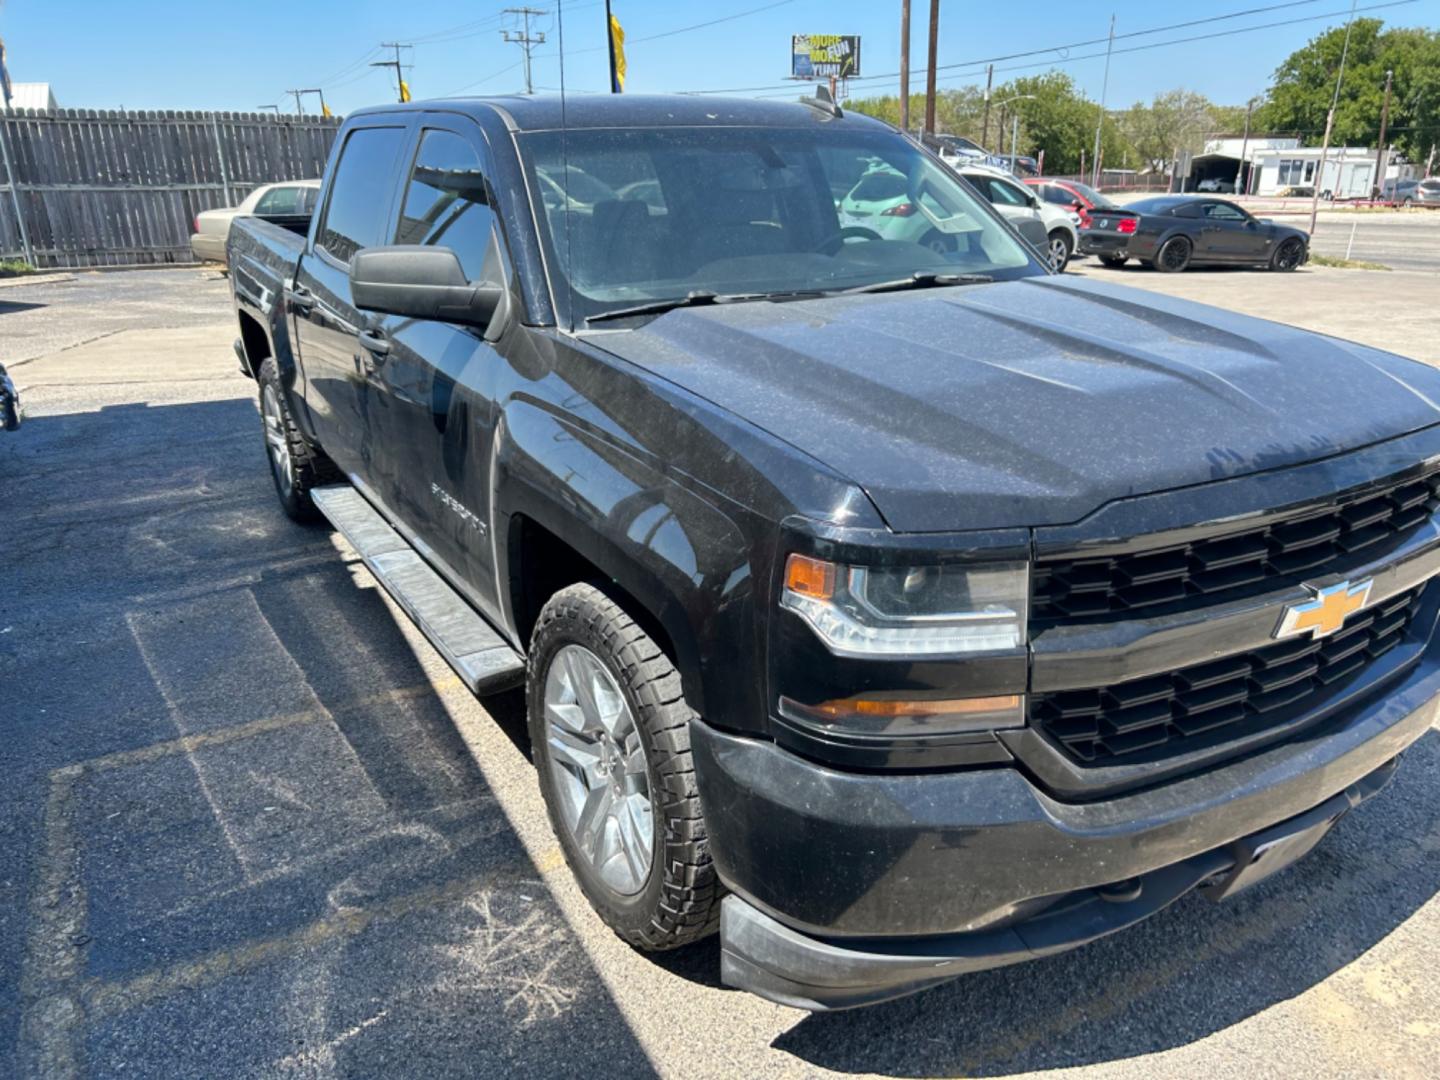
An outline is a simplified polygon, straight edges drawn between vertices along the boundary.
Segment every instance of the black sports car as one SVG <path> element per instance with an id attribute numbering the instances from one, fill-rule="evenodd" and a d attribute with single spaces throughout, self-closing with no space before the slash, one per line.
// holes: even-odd
<path id="1" fill-rule="evenodd" d="M 1140 200 L 1114 212 L 1093 211 L 1089 226 L 1080 232 L 1079 253 L 1097 255 L 1103 264 L 1117 268 L 1131 257 L 1164 272 L 1179 272 L 1192 265 L 1228 264 L 1264 266 L 1277 271 L 1291 271 L 1307 260 L 1309 235 L 1303 230 L 1256 218 L 1232 202 L 1203 196 L 1167 195 Z"/>

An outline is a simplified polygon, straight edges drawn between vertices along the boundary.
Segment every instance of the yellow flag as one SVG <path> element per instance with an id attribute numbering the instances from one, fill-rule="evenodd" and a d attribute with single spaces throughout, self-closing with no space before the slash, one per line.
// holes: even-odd
<path id="1" fill-rule="evenodd" d="M 322 115 L 326 118 L 333 118 L 333 113 L 327 104 L 322 103 Z"/>
<path id="2" fill-rule="evenodd" d="M 412 101 L 410 89 L 407 82 L 400 80 L 400 102 L 404 103 Z"/>
<path id="3" fill-rule="evenodd" d="M 617 18 L 612 13 L 609 17 L 609 28 L 611 39 L 612 67 L 612 91 L 618 93 L 623 92 L 627 69 L 624 51 L 624 42 L 625 34 Z"/>

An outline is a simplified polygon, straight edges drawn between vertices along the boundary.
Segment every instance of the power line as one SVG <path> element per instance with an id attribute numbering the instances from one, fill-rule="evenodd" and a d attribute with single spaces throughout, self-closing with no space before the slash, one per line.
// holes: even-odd
<path id="1" fill-rule="evenodd" d="M 394 60 L 374 61 L 370 63 L 370 68 L 380 67 L 393 68 L 397 82 L 397 92 L 398 100 L 403 103 L 410 100 L 409 89 L 404 77 L 404 67 L 401 61 L 401 50 L 414 47 L 405 43 L 388 42 L 382 43 L 380 47 L 394 50 Z"/>

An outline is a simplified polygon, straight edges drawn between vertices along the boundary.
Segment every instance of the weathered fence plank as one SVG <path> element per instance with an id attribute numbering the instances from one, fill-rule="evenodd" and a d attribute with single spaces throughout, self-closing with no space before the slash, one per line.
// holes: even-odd
<path id="1" fill-rule="evenodd" d="M 319 177 L 335 137 L 340 120 L 311 116 L 194 112 L 124 112 L 69 109 L 48 111 L 16 110 L 0 115 L 11 153 L 15 187 L 36 263 L 45 268 L 190 262 L 189 238 L 194 216 L 203 210 L 237 203 L 261 183 Z M 7 179 L 0 168 L 0 259 L 26 257 Z"/>

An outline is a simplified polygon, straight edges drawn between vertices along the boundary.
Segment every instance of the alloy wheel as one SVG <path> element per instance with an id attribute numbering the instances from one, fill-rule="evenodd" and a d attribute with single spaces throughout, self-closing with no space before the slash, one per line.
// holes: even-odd
<path id="1" fill-rule="evenodd" d="M 555 653 L 548 668 L 544 690 L 544 727 L 547 752 L 559 801 L 559 815 L 582 856 L 610 889 L 624 897 L 642 892 L 650 876 L 655 836 L 647 759 L 630 706 L 612 674 L 595 654 L 580 644 L 566 644 Z"/>
<path id="2" fill-rule="evenodd" d="M 273 387 L 267 385 L 262 388 L 261 405 L 265 439 L 272 469 L 286 496 L 291 493 L 293 486 L 293 465 L 289 444 L 281 414 L 278 398 Z"/>

